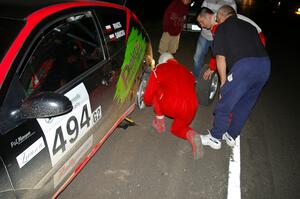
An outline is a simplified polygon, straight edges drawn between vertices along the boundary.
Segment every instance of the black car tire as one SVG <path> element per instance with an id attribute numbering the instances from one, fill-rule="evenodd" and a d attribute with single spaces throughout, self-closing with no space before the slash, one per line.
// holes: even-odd
<path id="1" fill-rule="evenodd" d="M 203 75 L 206 70 L 207 70 L 209 66 L 205 64 L 201 69 L 199 77 L 197 78 L 196 91 L 198 99 L 199 104 L 207 106 L 207 105 L 211 104 L 215 97 L 217 93 L 219 86 L 219 78 L 217 72 L 215 72 L 212 74 L 210 79 L 206 80 L 203 79 Z"/>
<path id="2" fill-rule="evenodd" d="M 136 103 L 139 110 L 140 108 L 140 110 L 144 108 L 145 108 L 144 99 L 143 101 L 144 97 L 144 94 L 148 81 L 150 74 L 148 71 L 145 71 L 143 75 L 139 86 L 137 91 L 136 98 Z"/>

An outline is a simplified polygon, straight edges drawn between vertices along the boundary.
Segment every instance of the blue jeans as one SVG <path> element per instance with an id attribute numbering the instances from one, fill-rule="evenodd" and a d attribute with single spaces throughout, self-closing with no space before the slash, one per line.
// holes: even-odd
<path id="1" fill-rule="evenodd" d="M 242 59 L 236 62 L 231 70 L 228 75 L 225 83 L 220 90 L 221 98 L 218 102 L 215 108 L 214 113 L 214 122 L 213 127 L 211 130 L 211 135 L 217 139 L 221 139 L 223 134 L 226 132 L 235 139 L 238 135 L 239 136 L 251 110 L 255 104 L 260 93 L 265 84 L 269 77 L 270 73 L 270 61 L 268 57 L 262 57 L 258 58 L 254 57 Z M 231 122 L 229 120 L 229 116 L 231 112 L 233 115 Z"/>
<path id="2" fill-rule="evenodd" d="M 193 72 L 196 77 L 198 77 L 201 69 L 202 68 L 205 56 L 207 54 L 209 46 L 210 47 L 212 48 L 212 41 L 210 41 L 206 39 L 200 34 L 200 35 L 197 42 L 196 51 L 194 57 L 194 70 Z"/>

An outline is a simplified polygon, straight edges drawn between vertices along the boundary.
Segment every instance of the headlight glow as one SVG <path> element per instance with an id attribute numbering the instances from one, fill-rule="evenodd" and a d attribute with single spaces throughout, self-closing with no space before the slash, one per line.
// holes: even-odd
<path id="1" fill-rule="evenodd" d="M 300 15 L 300 8 L 298 8 L 296 12 L 295 10 L 295 14 L 297 15 Z"/>

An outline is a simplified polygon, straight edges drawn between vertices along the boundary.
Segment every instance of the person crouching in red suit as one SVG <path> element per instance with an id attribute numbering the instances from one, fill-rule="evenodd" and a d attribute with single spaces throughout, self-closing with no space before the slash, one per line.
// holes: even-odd
<path id="1" fill-rule="evenodd" d="M 176 136 L 188 140 L 192 147 L 194 159 L 198 159 L 203 156 L 201 137 L 198 133 L 191 128 L 189 126 L 193 120 L 196 114 L 198 106 L 198 102 L 195 90 L 195 86 L 196 80 L 192 73 L 184 66 L 177 61 L 170 53 L 162 53 L 159 59 L 159 63 L 151 72 L 147 86 L 144 95 L 144 103 L 149 106 L 153 107 L 156 116 L 153 120 L 152 124 L 158 133 L 161 133 L 165 131 L 165 121 L 164 117 L 166 116 L 174 119 L 171 127 L 171 132 Z"/>

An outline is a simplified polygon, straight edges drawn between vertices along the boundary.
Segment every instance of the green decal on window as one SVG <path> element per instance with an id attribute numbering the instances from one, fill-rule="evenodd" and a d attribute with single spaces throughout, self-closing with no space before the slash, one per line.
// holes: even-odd
<path id="1" fill-rule="evenodd" d="M 121 73 L 117 83 L 117 86 L 114 98 L 120 103 L 123 103 L 128 95 L 133 84 L 145 53 L 146 44 L 145 40 L 142 35 L 139 31 L 133 28 L 130 33 L 127 44 L 126 48 L 124 61 L 121 68 Z"/>

